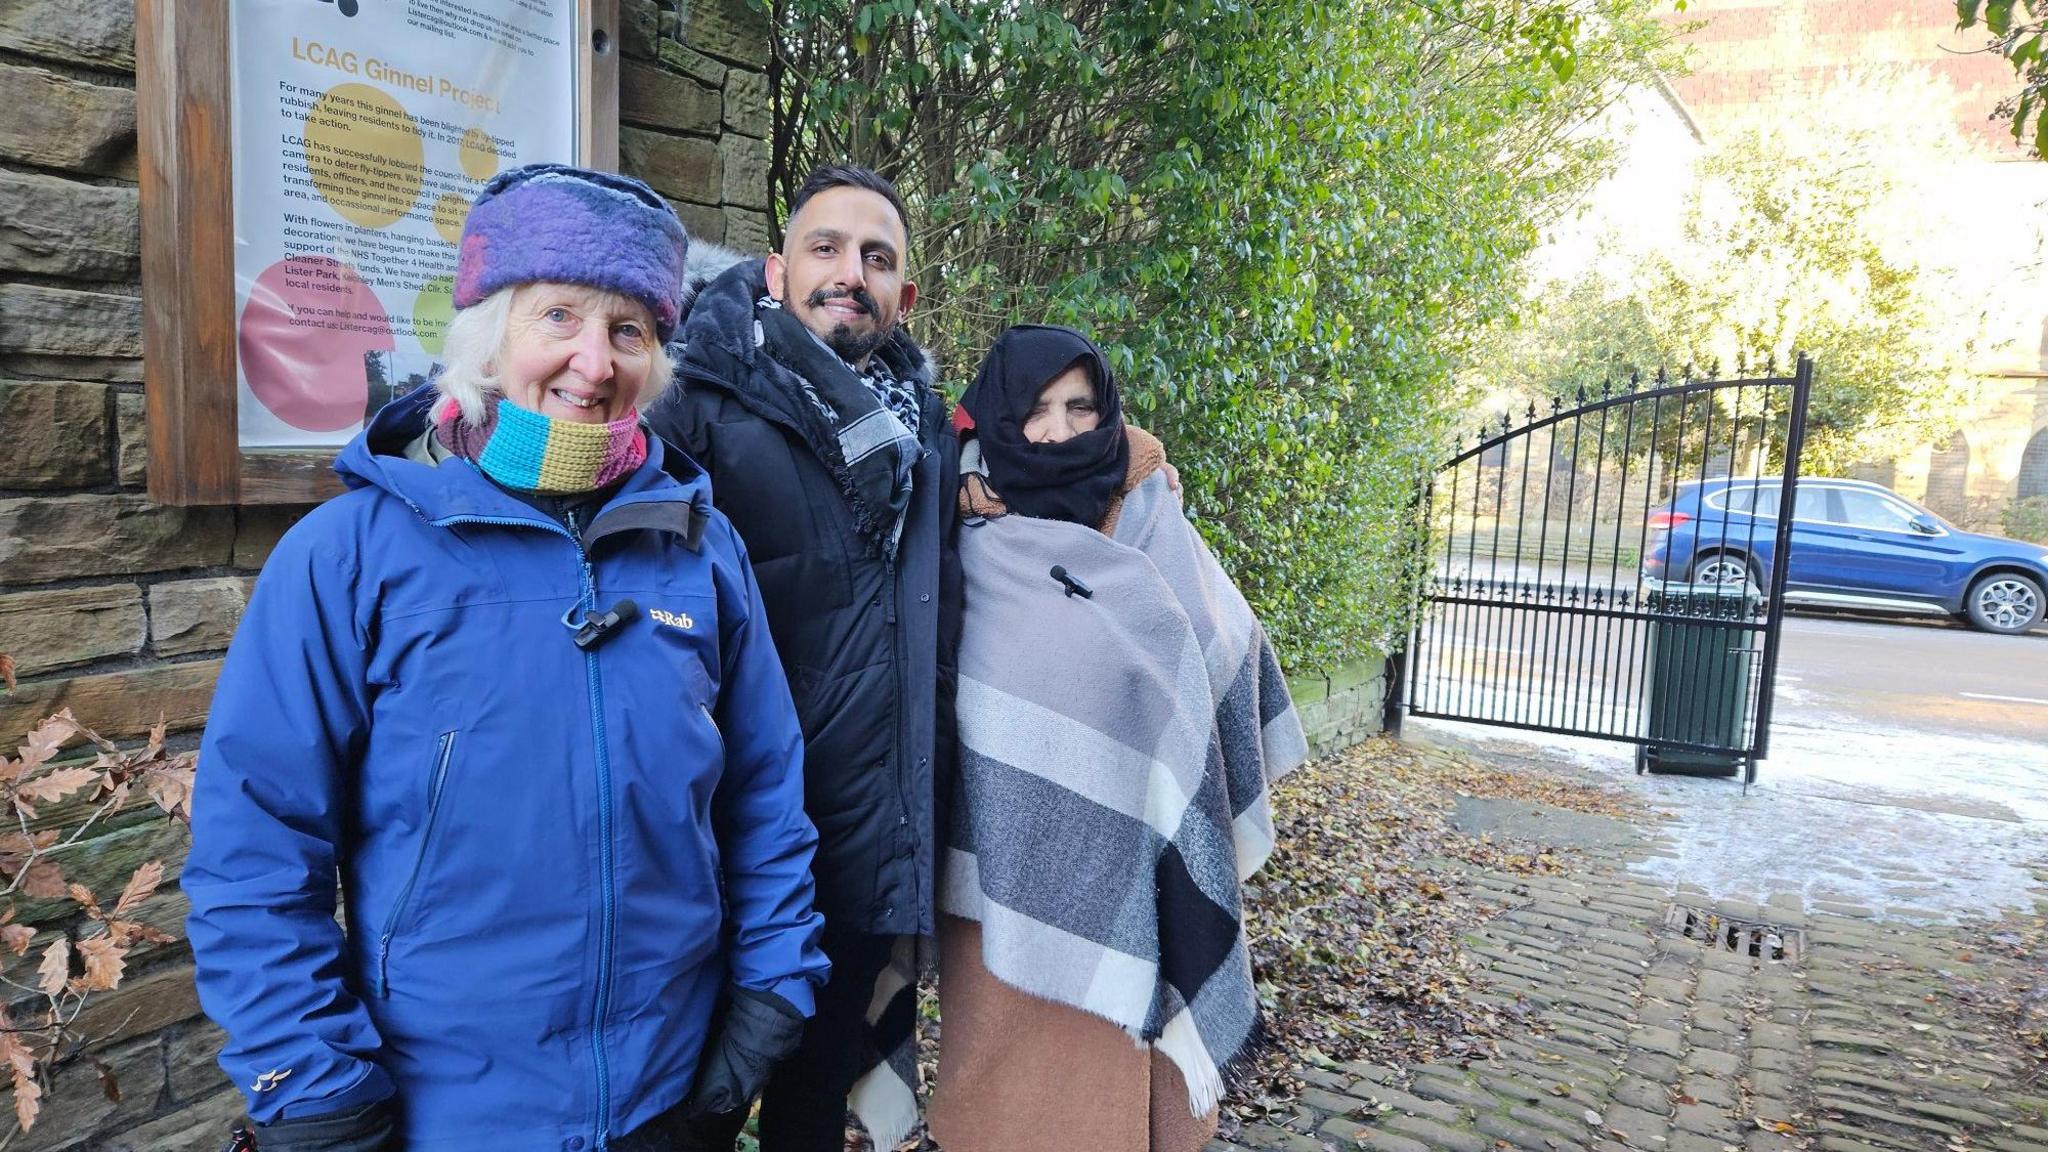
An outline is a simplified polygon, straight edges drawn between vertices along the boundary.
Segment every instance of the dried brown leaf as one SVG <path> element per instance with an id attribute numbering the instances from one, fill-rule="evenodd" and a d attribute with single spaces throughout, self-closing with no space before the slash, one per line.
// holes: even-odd
<path id="1" fill-rule="evenodd" d="M 40 859 L 29 865 L 19 890 L 23 894 L 35 899 L 59 899 L 68 895 L 67 883 L 61 868 L 56 862 L 46 859 Z"/>
<path id="2" fill-rule="evenodd" d="M 131 946 L 138 942 L 161 944 L 176 943 L 176 937 L 152 926 L 138 921 L 111 920 L 108 927 L 110 937 L 123 946 Z"/>
<path id="3" fill-rule="evenodd" d="M 29 926 L 17 924 L 8 924 L 0 927 L 0 942 L 14 955 L 19 956 L 25 953 L 35 934 L 35 930 Z"/>
<path id="4" fill-rule="evenodd" d="M 153 860 L 138 867 L 130 878 L 113 908 L 112 916 L 117 917 L 125 916 L 151 897 L 162 882 L 165 870 L 162 862 Z"/>
<path id="5" fill-rule="evenodd" d="M 121 1098 L 117 1077 L 112 1067 L 98 1058 L 93 1058 L 92 1062 L 103 1094 L 108 1101 L 118 1103 Z"/>
<path id="6" fill-rule="evenodd" d="M 83 991 L 108 991 L 118 986 L 125 972 L 125 957 L 127 950 L 108 936 L 95 936 L 79 941 L 77 949 L 82 959 L 85 972 L 80 983 Z"/>
<path id="7" fill-rule="evenodd" d="M 41 776 L 16 782 L 17 804 L 22 797 L 34 802 L 54 802 L 97 782 L 102 775 L 86 765 L 53 770 Z"/>
<path id="8" fill-rule="evenodd" d="M 67 886 L 67 892 L 86 912 L 89 918 L 93 920 L 103 919 L 103 915 L 94 894 L 82 884 L 72 883 Z"/>
<path id="9" fill-rule="evenodd" d="M 47 995 L 55 997 L 64 991 L 69 978 L 71 948 L 68 940 L 59 938 L 50 945 L 37 969 L 38 982 L 37 987 Z"/>
<path id="10" fill-rule="evenodd" d="M 46 762 L 54 756 L 70 738 L 79 732 L 80 727 L 67 709 L 42 720 L 28 735 L 26 743 L 18 752 L 30 767 Z"/>
<path id="11" fill-rule="evenodd" d="M 13 1066 L 13 1091 L 16 1115 L 21 1128 L 24 1132 L 32 1130 L 40 1111 L 41 1088 L 34 1078 L 33 1064 L 26 1070 L 17 1064 Z"/>
<path id="12" fill-rule="evenodd" d="M 153 801 L 164 811 L 177 819 L 189 821 L 196 762 L 189 756 L 164 767 L 151 768 L 145 775 L 145 786 Z"/>
<path id="13" fill-rule="evenodd" d="M 17 688 L 16 669 L 16 662 L 10 654 L 0 653 L 0 685 L 4 685 L 4 690 L 10 693 Z"/>

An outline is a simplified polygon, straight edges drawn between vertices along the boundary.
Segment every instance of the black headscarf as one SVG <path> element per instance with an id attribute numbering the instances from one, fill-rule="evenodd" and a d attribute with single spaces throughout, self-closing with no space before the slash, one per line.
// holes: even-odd
<path id="1" fill-rule="evenodd" d="M 1029 516 L 1099 527 L 1127 473 L 1129 450 L 1117 389 L 1103 353 L 1090 339 L 1072 328 L 1048 325 L 1017 325 L 1006 330 L 996 340 L 960 403 L 973 421 L 990 483 L 1009 510 Z M 1024 437 L 1023 426 L 1047 383 L 1078 363 L 1086 368 L 1093 385 L 1100 422 L 1096 428 L 1057 444 L 1032 443 Z"/>

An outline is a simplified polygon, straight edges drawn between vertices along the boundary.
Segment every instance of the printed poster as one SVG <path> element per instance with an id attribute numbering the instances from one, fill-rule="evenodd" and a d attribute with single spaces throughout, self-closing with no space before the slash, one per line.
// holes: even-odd
<path id="1" fill-rule="evenodd" d="M 456 247 L 467 208 L 485 180 L 505 169 L 536 161 L 573 162 L 576 156 L 576 0 L 235 0 L 230 6 L 239 426 L 241 448 L 335 448 L 347 442 L 382 404 L 426 383 L 450 317 Z"/>

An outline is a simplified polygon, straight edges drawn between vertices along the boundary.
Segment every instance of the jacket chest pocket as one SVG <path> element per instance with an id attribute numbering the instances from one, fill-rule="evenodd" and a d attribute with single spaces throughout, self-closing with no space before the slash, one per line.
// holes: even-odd
<path id="1" fill-rule="evenodd" d="M 392 944 L 404 927 L 422 874 L 428 865 L 435 847 L 437 829 L 440 825 L 450 766 L 459 734 L 453 730 L 443 733 L 436 739 L 428 773 L 425 811 L 416 850 L 402 886 L 380 930 L 377 945 L 373 991 L 380 999 L 388 995 L 388 963 Z"/>

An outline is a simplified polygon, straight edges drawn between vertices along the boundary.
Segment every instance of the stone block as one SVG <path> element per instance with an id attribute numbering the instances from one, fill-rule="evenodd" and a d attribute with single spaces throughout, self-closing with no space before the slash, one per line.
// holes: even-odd
<path id="1" fill-rule="evenodd" d="M 196 729 L 204 723 L 221 660 L 209 660 L 89 676 L 19 684 L 17 691 L 0 699 L 0 738 L 11 739 L 63 708 L 70 708 L 78 720 L 112 739 L 144 735 L 162 717 L 172 732 Z"/>
<path id="2" fill-rule="evenodd" d="M 260 569 L 286 530 L 306 514 L 311 508 L 303 506 L 269 505 L 236 508 L 231 562 L 234 567 L 251 570 Z"/>
<path id="3" fill-rule="evenodd" d="M 1685 1131 L 1704 1136 L 1731 1141 L 1740 1134 L 1740 1125 L 1730 1108 L 1703 1103 L 1681 1104 L 1676 1105 L 1673 1115 L 1673 1126 Z"/>
<path id="4" fill-rule="evenodd" d="M 621 0 L 619 7 L 619 46 L 622 57 L 628 59 L 654 59 L 658 53 L 659 20 L 660 13 L 654 0 Z"/>
<path id="5" fill-rule="evenodd" d="M 673 131 L 716 135 L 721 121 L 723 101 L 719 90 L 660 67 L 629 60 L 622 62 L 620 72 L 620 116 L 623 123 Z"/>
<path id="6" fill-rule="evenodd" d="M 0 7 L 0 47 L 25 55 L 127 73 L 134 71 L 135 0 L 99 0 L 84 5 L 73 0 L 10 0 Z"/>
<path id="7" fill-rule="evenodd" d="M 732 68 L 727 74 L 724 86 L 724 124 L 730 130 L 750 136 L 766 139 L 772 134 L 773 115 L 768 77 L 765 73 Z"/>
<path id="8" fill-rule="evenodd" d="M 1489 1152 L 1493 1143 L 1481 1135 L 1459 1128 L 1453 1128 L 1426 1118 L 1395 1114 L 1381 1117 L 1377 1122 L 1380 1127 L 1421 1141 L 1428 1147 L 1456 1152 Z"/>
<path id="9" fill-rule="evenodd" d="M 704 241 L 715 244 L 723 243 L 726 225 L 724 213 L 717 207 L 672 200 L 671 205 L 678 213 L 692 242 Z"/>
<path id="10" fill-rule="evenodd" d="M 0 488 L 83 487 L 105 483 L 108 478 L 106 386 L 98 384 L 57 381 L 0 382 L 0 464 Z"/>
<path id="11" fill-rule="evenodd" d="M 174 1027 L 164 1034 L 165 1060 L 169 1073 L 169 1087 L 173 1099 L 181 1102 L 199 1100 L 232 1086 L 217 1064 L 217 1058 L 225 1039 L 224 1033 L 209 1019 L 199 1017 Z"/>
<path id="12" fill-rule="evenodd" d="M 639 178 L 669 197 L 701 203 L 712 203 L 720 200 L 723 184 L 723 169 L 720 148 L 712 140 L 699 137 L 680 137 L 629 127 L 620 129 L 621 165 L 623 171 Z"/>
<path id="13" fill-rule="evenodd" d="M 1603 1117 L 1603 1125 L 1610 1133 L 1619 1135 L 1630 1148 L 1648 1149 L 1660 1146 L 1666 1139 L 1670 1129 L 1670 1122 L 1664 1115 L 1621 1105 L 1608 1107 Z"/>
<path id="14" fill-rule="evenodd" d="M 727 62 L 765 70 L 771 55 L 771 34 L 765 13 L 755 9 L 745 0 L 682 0 L 678 8 L 678 36 L 681 42 L 698 51 Z"/>
<path id="15" fill-rule="evenodd" d="M 182 963 L 127 982 L 112 991 L 97 994 L 88 999 L 73 1028 L 96 1046 L 112 1045 L 152 1033 L 201 1014 L 192 965 Z"/>
<path id="16" fill-rule="evenodd" d="M 91 1064 L 75 1060 L 62 1063 L 48 1076 L 36 1125 L 26 1146 L 33 1149 L 99 1149 L 100 1140 L 86 1138 L 97 1132 L 122 1130 L 150 1119 L 166 1080 L 159 1043 L 153 1039 L 130 1043 L 99 1057 L 109 1066 L 118 1091 L 118 1100 L 109 1098 Z M 0 1105 L 11 1119 L 14 1112 L 13 1092 L 0 1093 Z"/>
<path id="17" fill-rule="evenodd" d="M 1326 699 L 1329 693 L 1329 680 L 1323 677 L 1289 678 L 1287 682 L 1290 696 L 1297 709 L 1303 710 L 1305 724 L 1307 721 L 1307 706 L 1315 704 Z"/>
<path id="18" fill-rule="evenodd" d="M 42 167 L 132 178 L 136 177 L 136 93 L 130 89 L 79 81 L 42 68 L 0 63 L 0 105 L 9 108 L 9 115 L 0 118 L 0 157 Z"/>
<path id="19" fill-rule="evenodd" d="M 672 38 L 665 38 L 660 41 L 658 53 L 662 66 L 717 88 L 722 88 L 729 70 L 726 65 Z"/>
<path id="20" fill-rule="evenodd" d="M 136 188 L 95 186 L 50 176 L 30 173 L 0 172 L 0 269 L 87 279 L 131 279 L 139 275 L 139 200 Z"/>
<path id="21" fill-rule="evenodd" d="M 156 504 L 138 494 L 0 499 L 0 571 L 6 571 L 10 583 L 34 583 L 61 579 L 223 565 L 229 560 L 233 546 L 234 512 L 226 508 L 176 507 Z"/>
<path id="22" fill-rule="evenodd" d="M 133 1129 L 104 1136 L 95 1145 L 102 1152 L 216 1152 L 225 1141 L 224 1134 L 244 1118 L 242 1096 L 222 1078 L 222 1090 Z"/>
<path id="23" fill-rule="evenodd" d="M 141 358 L 53 356 L 0 350 L 0 377 L 25 377 L 47 379 L 63 379 L 121 384 L 143 384 L 144 368 Z"/>
<path id="24" fill-rule="evenodd" d="M 14 656 L 19 676 L 29 677 L 110 657 L 132 655 L 140 651 L 147 634 L 139 587 L 125 583 L 113 585 L 24 592 L 0 595 L 0 651 Z M 12 739 L 15 733 L 0 734 L 0 741 Z"/>
<path id="25" fill-rule="evenodd" d="M 144 394 L 123 392 L 115 395 L 116 452 L 115 471 L 118 482 L 123 486 L 140 487 L 146 483 L 148 457 L 146 437 L 146 404 Z"/>
<path id="26" fill-rule="evenodd" d="M 749 253 L 766 253 L 775 249 L 765 212 L 729 205 L 723 209 L 726 220 L 724 245 L 737 251 Z"/>
<path id="27" fill-rule="evenodd" d="M 86 887 L 105 900 L 116 897 L 138 868 L 153 861 L 162 863 L 171 877 L 178 873 L 189 849 L 190 837 L 185 825 L 162 816 L 144 813 L 139 823 L 94 826 L 97 832 L 67 849 L 60 860 L 66 881 Z M 42 900 L 21 898 L 17 906 L 21 923 L 47 924 L 74 916 L 77 907 L 68 900 Z M 145 922 L 160 918 L 170 901 L 136 918 Z M 131 954 L 131 963 L 137 962 L 146 944 Z M 108 1020 L 109 1029 L 119 1021 Z"/>
<path id="28" fill-rule="evenodd" d="M 151 646 L 158 656 L 171 656 L 224 649 L 232 637 L 254 585 L 254 577 L 241 576 L 187 580 L 157 584 L 149 590 Z"/>
<path id="29" fill-rule="evenodd" d="M 1385 662 L 1383 657 L 1375 656 L 1353 661 L 1342 666 L 1333 671 L 1330 678 L 1330 691 L 1333 695 L 1371 684 L 1380 679 L 1384 674 Z"/>
<path id="30" fill-rule="evenodd" d="M 769 184 L 772 153 L 768 141 L 737 134 L 726 134 L 718 141 L 722 160 L 722 197 L 725 204 L 766 211 L 769 206 Z"/>
<path id="31" fill-rule="evenodd" d="M 142 306 L 138 297 L 18 284 L 0 285 L 0 351 L 55 357 L 139 358 L 142 354 Z"/>

